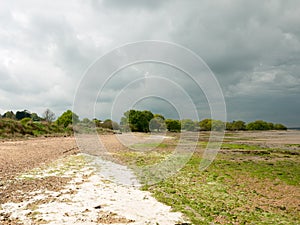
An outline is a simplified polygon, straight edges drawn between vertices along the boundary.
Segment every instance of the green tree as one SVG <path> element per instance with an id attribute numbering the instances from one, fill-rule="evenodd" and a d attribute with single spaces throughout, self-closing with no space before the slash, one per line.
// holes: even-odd
<path id="1" fill-rule="evenodd" d="M 154 131 L 158 132 L 165 131 L 166 129 L 165 119 L 162 115 L 158 114 L 154 114 L 154 118 L 150 120 L 149 126 L 151 131 L 153 132 Z"/>
<path id="2" fill-rule="evenodd" d="M 225 130 L 225 123 L 223 121 L 219 120 L 212 120 L 212 130 L 215 131 L 221 131 Z"/>
<path id="3" fill-rule="evenodd" d="M 211 131 L 209 130 L 217 131 L 221 131 L 225 129 L 225 123 L 220 120 L 205 119 L 199 122 L 200 128 L 200 130 L 205 131 Z"/>
<path id="4" fill-rule="evenodd" d="M 196 127 L 194 122 L 190 119 L 185 119 L 181 121 L 181 126 L 183 130 L 190 131 L 195 131 Z"/>
<path id="5" fill-rule="evenodd" d="M 166 122 L 166 124 L 168 131 L 173 132 L 180 132 L 181 130 L 181 124 L 179 120 L 168 119 L 164 122 Z"/>
<path id="6" fill-rule="evenodd" d="M 282 124 L 274 124 L 274 127 L 272 127 L 276 130 L 287 130 L 287 127 Z"/>
<path id="7" fill-rule="evenodd" d="M 84 118 L 84 120 L 83 118 L 81 122 L 85 124 L 90 124 L 91 122 L 88 118 Z"/>
<path id="8" fill-rule="evenodd" d="M 125 132 L 129 132 L 130 131 L 129 120 L 128 122 L 129 118 L 127 117 L 126 116 L 124 112 L 124 116 L 126 117 L 121 117 L 120 126 L 121 131 Z"/>
<path id="9" fill-rule="evenodd" d="M 14 119 L 16 119 L 16 117 L 14 113 L 12 112 L 14 111 L 6 111 L 8 112 L 4 113 L 3 118 Z"/>
<path id="10" fill-rule="evenodd" d="M 149 127 L 149 123 L 154 116 L 152 112 L 148 111 L 130 110 L 124 113 L 124 118 L 121 119 L 121 125 L 123 125 L 128 124 L 131 131 L 136 132 L 148 132 L 150 131 Z"/>
<path id="11" fill-rule="evenodd" d="M 89 119 L 87 118 L 81 119 L 83 120 L 79 122 L 80 126 L 91 128 L 95 126 L 95 123 Z"/>
<path id="12" fill-rule="evenodd" d="M 269 130 L 274 130 L 274 124 L 270 122 L 268 124 L 269 129 L 268 127 Z"/>
<path id="13" fill-rule="evenodd" d="M 236 130 L 246 130 L 246 123 L 244 121 L 238 120 L 240 121 L 234 121 L 233 125 L 233 129 Z"/>
<path id="14" fill-rule="evenodd" d="M 124 114 L 125 116 L 128 115 L 128 120 L 127 120 L 131 131 L 140 131 L 139 128 L 140 126 L 141 128 L 141 123 L 143 122 L 139 120 L 141 120 L 141 112 L 139 111 L 134 110 L 130 110 L 129 113 L 126 113 Z"/>
<path id="15" fill-rule="evenodd" d="M 152 112 L 147 110 L 143 110 L 145 111 L 142 111 L 142 114 L 144 118 L 148 121 L 149 124 L 150 120 L 154 118 L 154 116 Z"/>
<path id="16" fill-rule="evenodd" d="M 77 115 L 70 110 L 68 110 L 62 114 L 56 121 L 59 126 L 62 126 L 66 128 L 67 127 L 71 124 L 72 124 L 76 123 L 75 124 L 79 122 L 79 118 L 78 115 Z"/>
<path id="17" fill-rule="evenodd" d="M 38 113 L 32 113 L 31 116 L 32 121 L 41 121 L 41 118 L 36 114 Z"/>
<path id="18" fill-rule="evenodd" d="M 102 121 L 96 118 L 95 117 L 92 121 L 95 125 L 96 127 L 100 127 L 102 122 Z"/>
<path id="19" fill-rule="evenodd" d="M 102 123 L 101 123 L 100 127 L 107 129 L 115 130 L 119 130 L 120 128 L 118 124 L 119 123 L 115 123 L 117 122 L 110 120 L 112 119 L 107 119 Z"/>
<path id="20" fill-rule="evenodd" d="M 25 110 L 21 111 L 17 111 L 16 114 L 16 119 L 18 120 L 22 120 L 24 118 L 31 118 L 31 114 L 28 110 Z"/>
<path id="21" fill-rule="evenodd" d="M 235 131 L 242 130 L 246 130 L 246 125 L 244 121 L 238 120 L 240 121 L 235 121 L 226 123 L 226 129 L 228 130 Z"/>
<path id="22" fill-rule="evenodd" d="M 163 115 L 159 114 L 154 114 L 154 118 L 162 118 L 160 119 L 165 120 L 165 117 Z"/>
<path id="23" fill-rule="evenodd" d="M 258 121 L 251 122 L 246 125 L 246 129 L 249 130 L 270 130 L 270 125 L 268 124 L 269 123 L 262 120 L 256 120 Z"/>
<path id="24" fill-rule="evenodd" d="M 212 124 L 212 120 L 210 119 L 203 119 L 203 120 L 199 122 L 200 130 L 203 131 L 210 131 L 211 129 Z"/>

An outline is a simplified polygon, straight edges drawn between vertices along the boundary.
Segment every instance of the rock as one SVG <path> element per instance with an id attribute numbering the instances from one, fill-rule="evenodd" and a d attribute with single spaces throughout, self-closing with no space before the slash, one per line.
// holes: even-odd
<path id="1" fill-rule="evenodd" d="M 99 206 L 96 206 L 93 208 L 97 209 L 101 209 L 102 208 L 101 205 L 97 205 Z"/>

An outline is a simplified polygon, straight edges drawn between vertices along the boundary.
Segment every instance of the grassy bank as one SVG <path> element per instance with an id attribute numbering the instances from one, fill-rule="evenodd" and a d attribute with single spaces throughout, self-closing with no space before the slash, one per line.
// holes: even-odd
<path id="1" fill-rule="evenodd" d="M 1 119 L 0 122 L 0 138 L 21 138 L 33 136 L 37 137 L 40 136 L 48 136 L 67 135 L 71 135 L 72 133 L 72 129 L 71 127 L 65 128 L 61 126 L 59 126 L 55 123 L 40 122 L 36 122 L 29 119 L 24 119 L 20 121 L 9 119 Z"/>

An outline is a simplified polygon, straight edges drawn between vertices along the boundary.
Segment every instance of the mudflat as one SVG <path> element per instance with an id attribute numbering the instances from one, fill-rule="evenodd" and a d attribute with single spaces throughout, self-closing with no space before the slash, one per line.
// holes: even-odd
<path id="1" fill-rule="evenodd" d="M 8 140 L 0 142 L 0 224 L 18 224 L 61 223 L 65 220 L 80 224 L 79 217 L 93 224 L 106 223 L 117 223 L 140 224 L 144 220 L 149 222 L 150 218 L 155 218 L 157 211 L 165 211 L 158 224 L 176 224 L 169 221 L 191 221 L 185 223 L 199 224 L 208 222 L 218 224 L 271 223 L 296 224 L 300 214 L 300 131 L 294 130 L 287 131 L 233 132 L 227 132 L 218 155 L 210 167 L 205 171 L 197 171 L 201 155 L 208 141 L 209 133 L 205 132 L 200 133 L 199 143 L 195 154 L 187 164 L 177 175 L 157 184 L 144 187 L 148 192 L 139 192 L 135 189 L 125 188 L 101 177 L 101 170 L 94 170 L 86 157 L 80 153 L 74 137 L 62 137 L 40 138 L 17 140 Z M 135 151 L 120 143 L 123 134 L 118 135 L 104 135 L 100 138 L 115 162 L 125 165 L 137 164 L 141 166 L 158 162 L 163 157 L 173 152 L 180 134 L 168 134 L 169 138 L 164 139 L 161 144 L 153 143 L 138 144 L 139 150 L 144 147 L 147 151 L 147 155 L 140 151 Z M 102 190 L 102 195 L 108 195 L 109 199 L 99 199 L 106 204 L 83 209 L 82 218 L 77 213 L 78 205 L 91 204 L 86 201 L 92 192 L 88 193 L 89 188 Z M 64 201 L 67 192 L 70 199 L 68 211 L 61 215 L 57 212 L 49 212 L 50 203 Z M 150 211 L 143 216 L 137 213 L 150 198 L 153 205 L 152 216 Z M 184 214 L 168 214 L 168 209 L 151 199 L 150 192 L 160 201 Z M 147 196 L 138 202 L 133 201 L 131 192 L 138 196 Z M 132 212 L 121 204 L 131 204 L 132 208 L 136 208 L 137 212 Z M 31 200 L 39 197 L 36 193 L 49 193 L 48 197 Z M 100 198 L 93 191 L 94 195 L 94 200 Z M 156 146 L 154 150 L 148 151 L 151 146 Z M 168 216 L 173 219 L 163 222 Z M 53 218 L 49 219 L 46 215 L 52 214 Z M 79 197 L 86 191 L 84 198 Z M 145 134 L 135 134 L 140 137 Z M 72 203 L 73 198 L 78 202 Z M 69 214 L 73 209 L 74 215 Z M 124 193 L 120 197 L 117 193 Z M 74 187 L 70 188 L 71 183 Z"/>

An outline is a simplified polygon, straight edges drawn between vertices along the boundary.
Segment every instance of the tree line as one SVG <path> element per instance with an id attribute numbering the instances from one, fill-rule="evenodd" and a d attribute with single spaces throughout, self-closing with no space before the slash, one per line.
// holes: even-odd
<path id="1" fill-rule="evenodd" d="M 177 120 L 173 119 L 165 119 L 163 115 L 159 114 L 154 114 L 150 111 L 144 110 L 145 111 L 133 110 L 133 109 L 124 113 L 124 115 L 121 119 L 120 126 L 121 130 L 125 131 L 142 132 L 156 131 L 158 132 L 167 130 L 171 132 L 180 132 L 181 130 L 190 131 L 216 131 L 227 130 L 231 131 L 252 130 L 287 130 L 287 127 L 281 124 L 274 123 L 268 122 L 262 120 L 258 120 L 248 123 L 240 120 L 236 121 L 229 122 L 225 122 L 218 120 L 208 119 L 204 119 L 200 121 L 194 121 L 190 119 Z"/>
<path id="2" fill-rule="evenodd" d="M 91 132 L 93 129 L 97 129 L 98 132 L 113 132 L 112 130 L 119 129 L 119 124 L 109 119 L 102 121 L 95 118 L 92 121 L 87 118 L 80 120 L 78 115 L 70 110 L 64 111 L 57 119 L 54 112 L 47 108 L 41 116 L 36 113 L 32 113 L 28 110 L 18 111 L 15 113 L 12 111 L 8 111 L 1 115 L 0 113 L 0 137 L 7 137 L 5 138 L 16 137 L 26 135 L 38 136 L 43 135 L 69 135 L 75 132 Z"/>
<path id="3" fill-rule="evenodd" d="M 195 121 L 188 119 L 179 120 L 166 118 L 160 114 L 155 114 L 150 111 L 146 110 L 143 111 L 131 109 L 124 113 L 120 123 L 107 119 L 103 121 L 96 118 L 92 119 L 84 118 L 80 120 L 78 115 L 70 110 L 66 111 L 56 119 L 55 113 L 48 109 L 46 109 L 41 117 L 36 113 L 32 113 L 28 110 L 18 111 L 16 113 L 9 111 L 0 116 L 2 123 L 0 123 L 0 127 L 3 133 L 8 131 L 8 127 L 12 127 L 11 122 L 9 126 L 4 124 L 8 124 L 5 120 L 19 121 L 21 122 L 13 127 L 19 127 L 22 134 L 31 127 L 31 131 L 26 133 L 37 133 L 37 129 L 42 134 L 49 132 L 87 132 L 91 131 L 91 128 L 110 130 L 119 130 L 123 132 L 131 131 L 134 132 L 162 132 L 167 131 L 171 132 L 190 131 L 221 131 L 225 129 L 230 131 L 273 130 L 287 130 L 287 127 L 282 124 L 273 123 L 260 120 L 247 123 L 241 120 L 229 122 L 224 122 L 219 120 L 205 119 L 199 121 Z M 23 130 L 19 126 L 24 126 Z"/>

